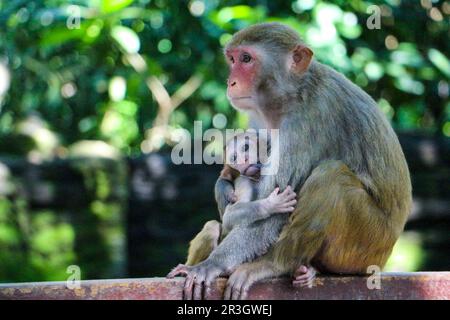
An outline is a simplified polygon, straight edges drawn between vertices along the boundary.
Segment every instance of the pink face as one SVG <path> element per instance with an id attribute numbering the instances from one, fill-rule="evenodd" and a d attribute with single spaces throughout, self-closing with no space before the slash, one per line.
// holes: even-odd
<path id="1" fill-rule="evenodd" d="M 257 78 L 260 61 L 256 49 L 252 47 L 240 46 L 239 47 L 226 50 L 225 55 L 230 68 L 230 73 L 227 84 L 227 96 L 233 106 L 239 109 L 254 109 L 256 106 L 256 93 L 254 87 L 256 77 Z"/>

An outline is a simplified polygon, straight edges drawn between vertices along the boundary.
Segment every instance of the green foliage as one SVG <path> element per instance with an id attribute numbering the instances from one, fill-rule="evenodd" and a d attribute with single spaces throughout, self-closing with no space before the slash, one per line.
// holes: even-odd
<path id="1" fill-rule="evenodd" d="M 381 30 L 369 30 L 366 26 L 370 1 L 324 1 L 320 0 L 294 1 L 250 1 L 244 6 L 235 1 L 205 1 L 201 0 L 176 2 L 165 0 L 87 0 L 70 2 L 78 7 L 74 9 L 66 1 L 46 0 L 41 1 L 6 1 L 1 3 L 0 24 L 0 57 L 10 74 L 11 83 L 0 108 L 0 136 L 10 139 L 21 134 L 17 127 L 18 120 L 37 114 L 60 140 L 62 148 L 82 139 L 103 140 L 128 154 L 140 153 L 143 141 L 152 127 L 159 107 L 146 84 L 147 76 L 157 76 L 169 93 L 174 93 L 192 74 L 202 74 L 202 85 L 170 117 L 169 124 L 174 127 L 182 126 L 192 130 L 193 120 L 204 119 L 206 127 L 211 126 L 211 117 L 218 112 L 225 114 L 233 126 L 240 123 L 236 112 L 230 108 L 225 96 L 225 82 L 227 70 L 220 52 L 222 47 L 235 31 L 251 24 L 266 21 L 280 21 L 298 30 L 313 49 L 317 58 L 343 72 L 378 100 L 390 102 L 389 117 L 398 129 L 422 129 L 448 136 L 449 119 L 445 112 L 449 91 L 450 63 L 448 59 L 448 4 L 443 1 L 428 2 L 374 1 L 381 8 Z M 139 73 L 126 58 L 131 54 L 140 54 L 149 69 Z M 23 152 L 11 143 L 10 148 L 2 146 L 2 152 Z M 123 86 L 118 89 L 114 82 L 120 78 Z"/>
<path id="2" fill-rule="evenodd" d="M 15 187 L 5 189 L 0 187 L 0 282 L 29 281 L 52 281 L 68 279 L 67 266 L 78 265 L 81 269 L 83 279 L 115 277 L 123 275 L 125 266 L 125 235 L 124 212 L 126 195 L 126 172 L 125 163 L 119 159 L 104 159 L 76 158 L 82 147 L 78 147 L 71 154 L 70 166 L 83 177 L 84 185 L 88 198 L 82 203 L 66 207 L 53 207 L 46 209 L 32 209 L 28 198 L 22 191 L 25 184 L 30 183 L 25 177 L 13 178 L 0 161 L 0 186 L 10 185 Z M 57 187 L 52 185 L 55 181 L 46 183 L 51 187 Z M 38 184 L 43 181 L 33 181 Z M 65 185 L 72 188 L 76 186 Z"/>

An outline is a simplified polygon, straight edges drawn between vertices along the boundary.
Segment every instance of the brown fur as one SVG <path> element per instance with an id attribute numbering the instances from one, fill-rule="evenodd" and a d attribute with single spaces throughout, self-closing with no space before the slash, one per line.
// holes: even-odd
<path id="1" fill-rule="evenodd" d="M 234 182 L 236 178 L 240 175 L 239 171 L 238 171 L 227 164 L 224 164 L 224 166 L 220 174 L 220 178 L 227 180 L 231 182 Z"/>

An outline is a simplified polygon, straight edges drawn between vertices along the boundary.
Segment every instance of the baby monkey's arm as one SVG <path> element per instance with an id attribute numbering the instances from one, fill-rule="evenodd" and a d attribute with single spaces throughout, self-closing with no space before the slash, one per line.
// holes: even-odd
<path id="1" fill-rule="evenodd" d="M 293 211 L 296 203 L 296 194 L 289 185 L 282 193 L 279 193 L 279 188 L 277 188 L 266 198 L 254 201 L 246 202 L 235 202 L 237 203 L 227 205 L 223 217 L 223 226 L 225 230 L 230 230 L 239 225 L 247 225 L 259 220 L 264 219 L 276 213 L 289 213 Z"/>

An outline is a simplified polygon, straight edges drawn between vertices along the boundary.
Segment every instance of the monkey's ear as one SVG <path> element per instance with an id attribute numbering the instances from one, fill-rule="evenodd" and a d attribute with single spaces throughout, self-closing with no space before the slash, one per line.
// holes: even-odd
<path id="1" fill-rule="evenodd" d="M 300 44 L 296 46 L 292 52 L 290 69 L 296 73 L 300 74 L 306 71 L 312 59 L 313 55 L 313 51 L 307 47 Z"/>

